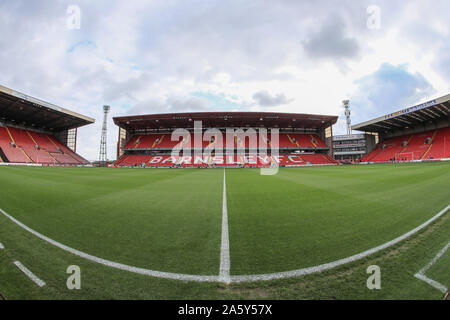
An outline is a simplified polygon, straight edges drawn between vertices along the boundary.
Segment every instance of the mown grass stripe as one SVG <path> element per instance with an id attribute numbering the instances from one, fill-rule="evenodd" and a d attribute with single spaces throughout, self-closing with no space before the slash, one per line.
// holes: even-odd
<path id="1" fill-rule="evenodd" d="M 363 252 L 349 257 L 332 262 L 311 267 L 284 272 L 266 274 L 230 276 L 230 282 L 244 282 L 263 281 L 295 277 L 319 272 L 362 259 L 370 255 L 385 249 L 411 236 L 424 228 L 446 213 L 450 209 L 450 204 L 430 219 L 416 228 L 386 243 Z M 219 276 L 191 275 L 157 271 L 135 267 L 96 257 L 69 247 L 51 239 L 26 226 L 5 212 L 4 210 L 0 209 L 0 212 L 16 224 L 45 241 L 64 250 L 91 261 L 95 262 L 118 269 L 145 275 L 162 278 L 201 282 L 223 282 L 223 279 Z"/>
<path id="2" fill-rule="evenodd" d="M 157 271 L 135 267 L 115 262 L 97 257 L 83 252 L 67 246 L 45 236 L 25 225 L 8 214 L 1 208 L 0 212 L 12 221 L 27 231 L 33 234 L 39 238 L 57 247 L 80 257 L 110 267 L 126 271 L 161 278 L 179 280 L 203 282 L 219 282 L 219 276 L 191 275 Z"/>
<path id="3" fill-rule="evenodd" d="M 269 274 L 251 275 L 231 276 L 231 282 L 240 282 L 263 281 L 295 277 L 324 271 L 330 269 L 352 262 L 359 260 L 396 244 L 402 241 L 428 226 L 430 224 L 443 215 L 450 209 L 450 204 L 447 207 L 418 227 L 392 240 L 381 245 L 355 255 L 328 263 L 323 264 L 316 266 L 299 269 L 285 272 L 273 273 Z"/>

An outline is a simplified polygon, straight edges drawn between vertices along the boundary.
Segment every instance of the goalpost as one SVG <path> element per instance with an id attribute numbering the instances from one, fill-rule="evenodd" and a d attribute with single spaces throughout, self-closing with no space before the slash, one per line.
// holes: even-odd
<path id="1" fill-rule="evenodd" d="M 396 162 L 401 161 L 411 161 L 415 160 L 414 156 L 414 152 L 410 152 L 406 153 L 398 153 L 394 155 L 394 159 Z"/>

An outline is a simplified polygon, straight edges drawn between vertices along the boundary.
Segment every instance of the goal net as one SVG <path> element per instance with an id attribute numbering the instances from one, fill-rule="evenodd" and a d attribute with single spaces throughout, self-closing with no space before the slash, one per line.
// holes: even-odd
<path id="1" fill-rule="evenodd" d="M 402 161 L 409 161 L 418 160 L 418 157 L 416 157 L 414 152 L 409 152 L 407 153 L 399 153 L 395 154 L 395 158 L 394 156 L 395 161 L 399 162 Z"/>

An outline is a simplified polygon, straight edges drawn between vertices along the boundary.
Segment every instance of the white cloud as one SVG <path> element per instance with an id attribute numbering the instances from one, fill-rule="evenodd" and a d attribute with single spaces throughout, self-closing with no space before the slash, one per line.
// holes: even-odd
<path id="1" fill-rule="evenodd" d="M 287 104 L 292 101 L 294 100 L 292 99 L 288 99 L 283 93 L 279 94 L 271 95 L 268 91 L 264 90 L 263 91 L 259 91 L 254 94 L 253 97 L 256 102 L 258 106 L 267 107 L 265 106 L 273 107 L 282 105 Z"/>
<path id="2" fill-rule="evenodd" d="M 425 93 L 445 94 L 450 91 L 448 83 L 450 77 L 448 0 L 437 0 L 431 5 L 421 1 L 377 1 L 381 11 L 381 30 L 368 30 L 366 26 L 368 1 L 343 0 L 337 7 L 334 1 L 294 1 L 286 0 L 273 2 L 249 1 L 158 0 L 148 1 L 74 1 L 82 10 L 81 30 L 67 30 L 66 25 L 66 6 L 63 2 L 5 0 L 0 3 L 0 83 L 4 85 L 95 118 L 96 124 L 79 129 L 79 153 L 91 160 L 98 158 L 103 104 L 111 104 L 111 117 L 140 112 L 187 112 L 197 110 L 217 111 L 223 108 L 223 101 L 230 101 L 233 110 L 257 110 L 342 115 L 341 101 L 348 98 L 365 104 L 353 113 L 362 119 L 370 113 L 370 100 L 362 97 L 358 79 L 372 76 L 374 87 L 382 88 L 382 79 L 373 76 L 386 63 L 395 66 L 406 65 L 410 74 L 423 77 L 430 87 Z M 108 154 L 110 158 L 115 158 L 118 129 L 109 118 Z M 394 88 L 394 93 L 378 92 L 395 109 L 399 94 L 410 94 Z M 199 92 L 222 98 L 216 101 L 197 96 Z M 407 97 L 412 104 L 423 96 Z M 342 134 L 343 126 L 337 125 L 334 132 Z"/>

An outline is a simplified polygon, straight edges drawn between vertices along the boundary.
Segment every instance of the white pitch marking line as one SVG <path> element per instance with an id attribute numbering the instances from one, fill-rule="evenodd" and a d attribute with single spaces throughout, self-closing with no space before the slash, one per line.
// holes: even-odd
<path id="1" fill-rule="evenodd" d="M 46 283 L 40 279 L 29 270 L 21 263 L 19 261 L 15 261 L 14 264 L 37 285 L 40 287 L 42 287 L 46 285 Z"/>
<path id="2" fill-rule="evenodd" d="M 141 268 L 131 266 L 115 262 L 97 257 L 75 249 L 58 242 L 30 228 L 14 218 L 1 209 L 0 212 L 12 221 L 27 231 L 33 234 L 39 238 L 61 249 L 83 258 L 106 266 L 122 270 L 136 273 L 161 278 L 189 281 L 206 282 L 219 282 L 218 276 L 195 275 L 191 275 L 174 273 L 157 271 Z"/>
<path id="3" fill-rule="evenodd" d="M 294 270 L 283 272 L 267 274 L 251 275 L 231 276 L 231 282 L 240 282 L 263 281 L 295 277 L 320 272 L 327 270 L 352 262 L 362 259 L 370 255 L 385 249 L 404 240 L 421 230 L 446 213 L 450 208 L 450 204 L 447 207 L 421 225 L 410 231 L 390 241 L 378 246 L 360 253 L 338 260 L 332 262 L 310 267 Z"/>
<path id="4" fill-rule="evenodd" d="M 228 218 L 226 190 L 226 177 L 225 170 L 224 168 L 223 187 L 223 196 L 222 219 L 222 235 L 221 240 L 220 263 L 220 272 L 219 277 L 221 281 L 226 283 L 230 283 L 230 262 L 229 241 L 228 222 Z"/>
<path id="5" fill-rule="evenodd" d="M 450 240 L 445 247 L 423 268 L 413 276 L 425 282 L 444 293 L 448 292 L 448 288 L 443 285 L 440 283 L 425 276 L 425 272 L 429 270 L 442 256 L 448 249 L 450 246 Z"/>
<path id="6" fill-rule="evenodd" d="M 450 204 L 447 207 L 421 225 L 410 231 L 386 243 L 363 252 L 352 256 L 321 265 L 283 272 L 267 274 L 234 276 L 230 276 L 231 282 L 247 282 L 296 277 L 319 272 L 362 259 L 372 254 L 387 248 L 411 236 L 421 230 L 446 213 L 450 208 Z M 195 275 L 181 274 L 157 271 L 130 266 L 93 256 L 67 246 L 49 238 L 35 231 L 14 218 L 1 209 L 0 210 L 1 213 L 15 223 L 27 231 L 33 234 L 39 238 L 59 248 L 83 258 L 100 264 L 122 270 L 150 276 L 169 279 L 178 280 L 202 282 L 219 282 L 222 280 L 217 276 Z"/>

